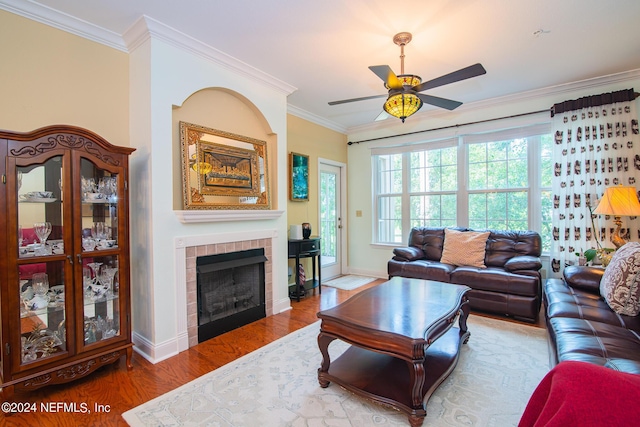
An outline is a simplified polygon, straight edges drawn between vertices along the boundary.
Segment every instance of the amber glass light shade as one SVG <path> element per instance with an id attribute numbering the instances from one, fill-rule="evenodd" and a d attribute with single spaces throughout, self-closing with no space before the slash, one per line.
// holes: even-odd
<path id="1" fill-rule="evenodd" d="M 191 166 L 193 170 L 199 174 L 204 175 L 205 175 L 212 171 L 212 165 L 206 162 L 196 162 Z"/>
<path id="2" fill-rule="evenodd" d="M 418 111 L 422 106 L 422 101 L 414 93 L 399 93 L 389 96 L 383 107 L 388 114 L 401 119 L 403 123 L 406 118 Z"/>

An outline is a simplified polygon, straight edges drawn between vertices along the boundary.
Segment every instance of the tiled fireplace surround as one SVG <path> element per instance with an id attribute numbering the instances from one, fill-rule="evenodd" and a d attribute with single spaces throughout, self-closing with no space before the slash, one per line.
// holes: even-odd
<path id="1" fill-rule="evenodd" d="M 259 248 L 263 248 L 267 259 L 265 263 L 265 294 L 266 316 L 271 316 L 274 310 L 273 287 L 273 253 L 272 248 L 277 240 L 277 234 L 275 230 L 258 230 L 258 231 L 182 237 L 175 238 L 176 280 L 177 285 L 176 300 L 179 320 L 178 325 L 179 352 L 198 344 L 197 304 L 196 279 L 196 258 L 200 256 L 212 255 Z"/>

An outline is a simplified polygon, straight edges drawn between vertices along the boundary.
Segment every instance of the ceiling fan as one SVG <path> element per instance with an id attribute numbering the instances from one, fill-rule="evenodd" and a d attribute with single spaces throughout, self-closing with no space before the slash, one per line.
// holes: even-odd
<path id="1" fill-rule="evenodd" d="M 423 83 L 418 75 L 404 74 L 404 48 L 412 39 L 412 35 L 407 32 L 400 32 L 393 37 L 393 42 L 401 48 L 401 75 L 396 75 L 388 65 L 369 66 L 370 70 L 383 80 L 388 91 L 388 95 L 377 95 L 329 102 L 329 105 L 334 105 L 384 97 L 388 97 L 383 106 L 385 112 L 404 121 L 408 117 L 418 111 L 424 103 L 451 110 L 463 104 L 461 102 L 419 93 L 426 90 L 474 77 L 487 73 L 482 65 L 478 63 Z"/>

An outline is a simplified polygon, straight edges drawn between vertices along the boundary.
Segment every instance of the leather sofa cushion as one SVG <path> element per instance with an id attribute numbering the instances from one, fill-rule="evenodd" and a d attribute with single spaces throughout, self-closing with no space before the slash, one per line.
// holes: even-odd
<path id="1" fill-rule="evenodd" d="M 528 256 L 517 256 L 508 260 L 504 265 L 504 269 L 511 272 L 521 270 L 532 270 L 539 271 L 542 267 L 542 263 L 538 257 Z"/>
<path id="2" fill-rule="evenodd" d="M 420 259 L 425 258 L 425 253 L 420 249 L 411 245 L 410 247 L 406 247 L 396 248 L 393 251 L 394 255 L 394 259 L 406 261 L 412 261 Z"/>
<path id="3" fill-rule="evenodd" d="M 451 274 L 456 267 L 448 264 L 443 264 L 438 261 L 422 260 L 418 260 L 411 262 L 404 262 L 391 259 L 388 263 L 388 270 L 389 276 L 399 276 L 404 277 L 430 280 L 444 282 L 451 282 Z"/>
<path id="4" fill-rule="evenodd" d="M 563 271 L 564 279 L 571 288 L 584 290 L 599 294 L 599 284 L 604 273 L 604 269 L 592 267 L 578 266 L 567 266 Z"/>
<path id="5" fill-rule="evenodd" d="M 629 242 L 617 250 L 614 254 L 609 265 L 605 271 L 600 284 L 600 293 L 612 310 L 621 315 L 636 316 L 640 313 L 640 243 L 636 242 Z"/>
<path id="6" fill-rule="evenodd" d="M 634 373 L 640 374 L 640 337 L 634 332 L 623 327 L 582 319 L 558 317 L 549 319 L 550 331 L 556 338 L 556 345 L 557 355 L 560 362 L 569 360 L 586 362 Z"/>
<path id="7" fill-rule="evenodd" d="M 530 296 L 534 297 L 540 294 L 539 276 L 529 276 L 514 274 L 495 267 L 490 267 L 485 269 L 481 269 L 473 267 L 461 266 L 455 269 L 451 274 L 451 282 L 458 284 L 465 284 L 476 290 L 491 291 L 506 294 L 515 295 Z"/>
<path id="8" fill-rule="evenodd" d="M 612 311 L 603 299 L 597 294 L 568 286 L 560 279 L 548 279 L 545 285 L 544 299 L 546 310 L 547 318 L 555 318 L 562 317 L 583 319 L 625 328 L 631 329 L 640 333 L 640 317 L 636 317 L 619 315 Z"/>

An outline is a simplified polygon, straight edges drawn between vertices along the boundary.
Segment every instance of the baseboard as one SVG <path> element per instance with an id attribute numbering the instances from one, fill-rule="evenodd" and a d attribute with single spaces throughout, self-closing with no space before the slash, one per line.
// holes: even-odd
<path id="1" fill-rule="evenodd" d="M 139 334 L 132 332 L 132 340 L 134 344 L 134 351 L 153 364 L 160 362 L 176 355 L 179 353 L 179 340 L 177 337 L 159 344 L 154 344 L 146 338 Z"/>
<path id="2" fill-rule="evenodd" d="M 388 273 L 385 271 L 381 271 L 361 269 L 355 269 L 350 267 L 345 274 L 357 275 L 362 276 L 370 277 L 374 277 L 382 279 L 388 279 Z"/>
<path id="3" fill-rule="evenodd" d="M 159 344 L 154 344 L 145 337 L 135 332 L 132 333 L 132 340 L 134 344 L 134 351 L 141 356 L 153 364 L 160 362 L 176 355 L 180 352 L 189 349 L 188 336 L 186 333 Z M 274 302 L 273 309 L 273 314 L 277 314 L 291 309 L 291 300 L 287 297 Z"/>

